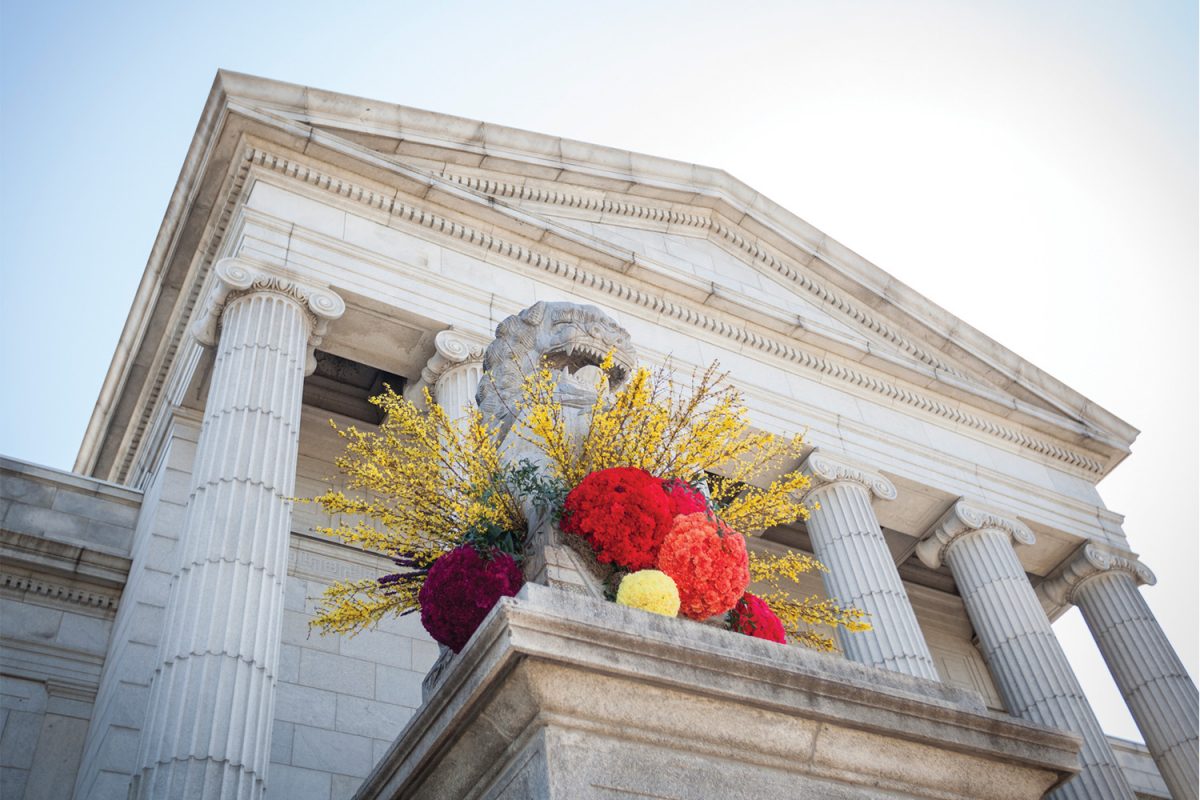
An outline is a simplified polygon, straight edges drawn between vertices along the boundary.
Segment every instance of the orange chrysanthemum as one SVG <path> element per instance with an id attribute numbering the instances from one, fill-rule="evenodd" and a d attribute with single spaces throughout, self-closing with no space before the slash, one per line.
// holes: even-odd
<path id="1" fill-rule="evenodd" d="M 742 596 L 749 583 L 748 556 L 744 537 L 703 512 L 676 516 L 673 526 L 664 539 L 658 554 L 657 568 L 676 581 L 681 601 L 680 614 L 693 619 L 702 619 L 730 611 Z"/>

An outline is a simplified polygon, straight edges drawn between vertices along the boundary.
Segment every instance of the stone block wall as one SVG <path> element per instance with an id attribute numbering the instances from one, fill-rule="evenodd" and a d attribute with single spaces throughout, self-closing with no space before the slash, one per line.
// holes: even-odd
<path id="1" fill-rule="evenodd" d="M 352 637 L 333 635 L 322 636 L 308 627 L 323 588 L 335 578 L 379 574 L 380 566 L 370 566 L 364 553 L 294 534 L 287 586 L 267 800 L 349 798 L 421 704 L 421 681 L 440 651 L 414 615 L 386 620 L 377 628 Z"/>
<path id="2" fill-rule="evenodd" d="M 314 533 L 315 528 L 333 521 L 317 505 L 297 504 L 293 514 L 293 531 L 288 571 L 267 800 L 349 798 L 421 704 L 421 681 L 440 652 L 415 615 L 385 620 L 376 628 L 353 637 L 321 634 L 308 628 L 324 588 L 335 580 L 351 580 L 390 572 L 390 561 L 343 545 Z M 303 409 L 296 489 L 298 497 L 311 497 L 341 483 L 333 459 L 342 452 L 343 442 L 329 426 L 330 413 L 307 407 Z M 339 425 L 369 425 L 338 417 Z"/>
<path id="3" fill-rule="evenodd" d="M 7 798 L 69 798 L 80 761 L 114 621 L 130 563 L 128 558 L 142 498 L 141 492 L 12 459 L 0 458 L 0 796 Z"/>
<path id="4" fill-rule="evenodd" d="M 130 779 L 137 766 L 138 748 L 150 692 L 150 684 L 158 664 L 159 649 L 171 579 L 178 555 L 176 546 L 183 524 L 200 421 L 180 417 L 170 425 L 156 464 L 149 477 L 131 551 L 131 564 L 122 604 L 116 619 L 77 782 L 76 797 L 88 800 L 126 800 Z"/>

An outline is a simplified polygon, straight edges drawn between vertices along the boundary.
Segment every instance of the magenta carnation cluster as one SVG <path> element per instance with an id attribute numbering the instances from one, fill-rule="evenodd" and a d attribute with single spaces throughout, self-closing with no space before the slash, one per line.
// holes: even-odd
<path id="1" fill-rule="evenodd" d="M 521 570 L 511 555 L 495 549 L 485 559 L 471 545 L 462 545 L 436 559 L 418 595 L 422 624 L 434 639 L 457 653 L 462 649 L 496 602 L 502 597 L 515 595 L 524 582 Z"/>

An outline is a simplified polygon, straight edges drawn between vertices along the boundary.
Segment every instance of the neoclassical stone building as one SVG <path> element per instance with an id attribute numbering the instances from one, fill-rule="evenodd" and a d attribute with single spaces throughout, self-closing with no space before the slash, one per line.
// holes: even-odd
<path id="1" fill-rule="evenodd" d="M 1137 589 L 1153 580 L 1096 487 L 1126 456 L 1138 431 L 722 171 L 223 71 L 214 83 L 72 473 L 2 460 L 2 790 L 10 798 L 266 798 L 599 796 L 1028 797 L 1196 797 L 1197 692 Z M 333 479 L 339 443 L 327 420 L 367 427 L 379 421 L 366 399 L 387 383 L 416 397 L 424 386 L 453 414 L 474 398 L 482 351 L 499 321 L 542 299 L 595 304 L 629 331 L 643 360 L 688 368 L 719 360 L 749 397 L 756 426 L 781 433 L 807 428 L 817 510 L 808 522 L 767 532 L 755 546 L 814 552 L 830 569 L 810 587 L 870 611 L 874 630 L 842 639 L 842 657 L 781 648 L 679 620 L 644 621 L 639 613 L 534 586 L 499 612 L 457 660 L 443 658 L 412 616 L 352 639 L 309 635 L 314 599 L 331 579 L 379 575 L 389 562 L 319 537 L 320 510 L 287 499 L 317 494 Z M 1081 609 L 1145 739 L 1145 747 L 1105 737 L 1049 624 L 1073 603 Z M 502 705 L 533 709 L 509 732 Z M 739 748 L 733 752 L 704 731 L 717 724 Z M 626 765 L 602 775 L 588 771 L 598 763 Z M 631 714 L 620 699 L 657 713 Z"/>

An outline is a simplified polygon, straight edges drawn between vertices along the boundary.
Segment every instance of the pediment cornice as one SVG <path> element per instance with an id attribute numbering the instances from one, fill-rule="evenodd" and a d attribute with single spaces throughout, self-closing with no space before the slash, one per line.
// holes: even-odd
<path id="1" fill-rule="evenodd" d="M 216 159 L 189 158 L 190 165 L 202 172 L 218 165 L 220 190 L 210 194 L 202 231 L 170 315 L 172 327 L 154 359 L 140 355 L 146 373 L 132 389 L 141 391 L 123 428 L 119 450 L 124 460 L 106 472 L 111 479 L 125 480 L 176 353 L 180 351 L 187 322 L 253 169 L 338 197 L 337 202 L 354 204 L 459 249 L 480 251 L 611 297 L 614 303 L 635 306 L 691 326 L 704 335 L 721 337 L 768 358 L 792 364 L 850 392 L 862 394 L 1043 457 L 1056 466 L 1096 481 L 1124 456 L 1118 443 L 1106 442 L 1084 423 L 979 391 L 958 366 L 946 362 L 837 289 L 831 288 L 756 239 L 753 233 L 710 209 L 693 213 L 645 200 L 623 204 L 611 198 L 599 201 L 604 213 L 659 216 L 665 224 L 690 226 L 706 237 L 716 237 L 824 304 L 858 322 L 903 355 L 924 383 L 901 379 L 809 345 L 793 321 L 791 334 L 779 321 L 728 307 L 737 300 L 726 297 L 697 302 L 651 288 L 632 275 L 636 263 L 621 263 L 625 255 L 600 249 L 590 253 L 584 236 L 570 241 L 570 231 L 545 219 L 496 202 L 495 192 L 507 192 L 526 202 L 585 202 L 566 190 L 558 198 L 515 184 L 485 186 L 479 179 L 447 169 L 432 174 L 333 135 L 293 122 L 281 123 L 280 136 L 271 135 L 274 118 L 267 112 L 241 113 L 244 104 L 224 98 L 220 114 L 211 115 L 211 139 L 192 151 L 227 152 L 226 166 Z M 105 421 L 97 413 L 80 456 L 94 464 Z M 990 403 L 1034 423 L 1011 421 L 984 408 Z M 872 359 L 901 365 L 894 355 L 876 351 Z M 1099 452 L 1061 438 L 1103 444 Z M 974 391 L 981 401 L 975 408 L 961 399 Z M 111 381 L 124 383 L 115 360 Z M 263 139 L 245 139 L 248 131 Z"/>
<path id="2" fill-rule="evenodd" d="M 634 223 L 647 222 L 687 228 L 716 238 L 742 253 L 750 261 L 761 265 L 810 295 L 819 302 L 869 330 L 874 335 L 927 366 L 963 378 L 968 376 L 958 368 L 905 336 L 883 320 L 827 284 L 806 273 L 714 210 L 698 214 L 699 210 L 653 204 L 648 201 L 572 191 L 570 187 L 552 188 L 531 183 L 517 183 L 442 170 L 438 176 L 489 196 L 506 198 L 568 209 L 620 217 Z M 809 258 L 817 258 L 816 253 L 809 253 Z"/>
<path id="3" fill-rule="evenodd" d="M 1036 452 L 1093 477 L 1101 473 L 1104 465 L 1098 458 L 968 410 L 927 393 L 836 358 L 816 353 L 792 339 L 769 335 L 751 325 L 735 323 L 726 317 L 645 289 L 599 266 L 561 257 L 550 248 L 535 247 L 516 235 L 509 237 L 471 223 L 470 219 L 401 193 L 381 195 L 377 190 L 332 173 L 317 162 L 292 154 L 251 145 L 244 156 L 249 163 L 385 213 L 425 230 L 426 234 L 488 252 L 610 296 L 612 301 L 629 303 L 695 327 L 811 371 L 860 392 L 879 395 L 883 401 L 905 405 L 917 411 Z"/>

